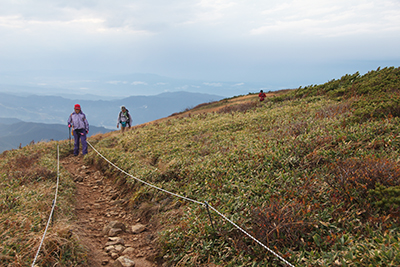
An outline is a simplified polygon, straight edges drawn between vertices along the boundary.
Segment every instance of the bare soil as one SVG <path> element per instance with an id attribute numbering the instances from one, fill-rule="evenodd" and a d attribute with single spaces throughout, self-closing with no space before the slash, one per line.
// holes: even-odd
<path id="1" fill-rule="evenodd" d="M 114 221 L 122 222 L 126 225 L 127 231 L 118 234 L 118 237 L 122 237 L 125 242 L 125 247 L 130 247 L 134 250 L 126 256 L 135 261 L 135 267 L 150 267 L 163 266 L 156 262 L 157 249 L 157 227 L 139 217 L 135 217 L 133 213 L 124 204 L 124 200 L 120 198 L 120 193 L 116 184 L 114 184 L 93 167 L 84 165 L 84 161 L 82 156 L 71 156 L 62 159 L 61 163 L 72 176 L 76 184 L 76 205 L 75 209 L 77 220 L 74 234 L 78 236 L 82 243 L 86 245 L 89 250 L 89 266 L 93 267 L 104 266 L 112 266 L 114 261 L 104 250 L 105 244 L 109 241 L 108 236 L 103 233 L 103 229 L 109 222 Z M 140 223 L 146 225 L 146 230 L 138 234 L 133 234 L 130 230 L 132 226 Z"/>

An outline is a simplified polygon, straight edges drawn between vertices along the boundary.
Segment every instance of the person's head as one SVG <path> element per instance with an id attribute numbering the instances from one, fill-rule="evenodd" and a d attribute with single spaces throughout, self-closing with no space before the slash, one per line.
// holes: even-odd
<path id="1" fill-rule="evenodd" d="M 123 104 L 121 107 L 121 111 L 125 112 L 126 110 L 126 108 Z"/>
<path id="2" fill-rule="evenodd" d="M 76 104 L 74 107 L 75 112 L 78 113 L 81 111 L 81 108 L 79 104 Z"/>
<path id="3" fill-rule="evenodd" d="M 263 93 L 263 90 L 260 90 L 260 93 Z"/>

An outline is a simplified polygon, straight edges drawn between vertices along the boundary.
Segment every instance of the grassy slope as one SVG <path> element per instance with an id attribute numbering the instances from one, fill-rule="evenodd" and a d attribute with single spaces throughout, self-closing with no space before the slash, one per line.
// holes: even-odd
<path id="1" fill-rule="evenodd" d="M 247 96 L 250 102 L 239 103 L 220 109 L 216 106 L 240 99 L 236 98 L 210 104 L 217 112 L 208 113 L 205 106 L 173 117 L 140 127 L 123 135 L 116 133 L 95 136 L 89 141 L 105 156 L 132 175 L 170 191 L 202 202 L 206 201 L 270 248 L 278 252 L 295 266 L 376 266 L 380 265 L 395 266 L 400 265 L 399 228 L 400 178 L 399 159 L 399 84 L 400 68 L 385 68 L 361 76 L 357 74 L 345 76 L 322 85 L 301 88 L 267 100 L 261 105 L 255 96 Z M 172 264 L 191 266 L 212 262 L 225 266 L 283 266 L 282 262 L 217 215 L 212 212 L 215 231 L 211 226 L 206 210 L 202 207 L 147 187 L 119 173 L 92 151 L 86 159 L 88 164 L 94 164 L 105 173 L 125 184 L 125 191 L 133 212 L 139 211 L 140 204 L 145 203 L 149 206 L 159 206 L 160 213 L 153 220 L 161 220 L 162 229 L 160 236 L 161 257 Z"/>
<path id="2" fill-rule="evenodd" d="M 57 142 L 50 142 L 27 146 L 21 149 L 3 152 L 0 157 L 0 266 L 30 266 L 34 259 L 50 214 L 55 193 L 57 177 Z M 68 173 L 61 169 L 59 174 L 60 180 L 57 202 L 57 207 L 54 212 L 53 221 L 49 228 L 39 256 L 36 262 L 40 266 L 53 266 L 57 263 L 61 266 L 84 266 L 86 259 L 86 251 L 79 243 L 78 239 L 71 234 L 73 218 L 73 204 L 74 183 Z M 67 151 L 61 150 L 60 155 L 66 154 Z M 62 145 L 67 148 L 66 144 Z"/>
<path id="3" fill-rule="evenodd" d="M 324 85 L 302 88 L 271 100 L 256 108 L 257 104 L 246 105 L 247 112 L 206 113 L 173 119 L 146 126 L 124 136 L 114 135 L 100 140 L 94 145 L 119 166 L 136 176 L 176 193 L 201 201 L 206 201 L 228 216 L 270 247 L 276 249 L 296 265 L 320 265 L 345 264 L 399 264 L 398 252 L 398 208 L 390 202 L 396 201 L 396 187 L 399 183 L 398 146 L 399 119 L 397 115 L 399 86 L 399 69 L 390 68 L 370 73 L 362 77 L 358 75 L 348 75 L 337 81 L 332 81 Z M 187 265 L 204 263 L 209 261 L 227 265 L 272 265 L 280 263 L 262 248 L 244 236 L 223 220 L 216 218 L 216 233 L 212 232 L 206 211 L 195 204 L 184 203 L 136 183 L 129 178 L 127 182 L 137 191 L 132 197 L 132 202 L 167 203 L 174 200 L 184 206 L 178 216 L 163 206 L 165 231 L 161 232 L 165 258 L 174 263 L 188 261 Z M 109 175 L 117 172 L 99 163 Z M 393 193 L 394 197 L 386 197 L 389 191 Z M 383 184 L 379 190 L 371 191 L 378 188 L 377 183 Z M 175 223 L 177 227 L 166 227 Z"/>

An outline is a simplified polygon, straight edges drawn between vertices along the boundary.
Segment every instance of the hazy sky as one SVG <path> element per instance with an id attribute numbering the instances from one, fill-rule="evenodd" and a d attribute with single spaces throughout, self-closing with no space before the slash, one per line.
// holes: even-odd
<path id="1" fill-rule="evenodd" d="M 364 72 L 380 67 L 400 65 L 400 0 L 337 0 L 333 1 L 315 0 L 33 0 L 32 0 L 0 0 L 0 71 L 57 70 L 98 71 L 113 73 L 152 73 L 177 78 L 203 79 L 213 81 L 229 81 L 244 82 L 248 81 L 267 82 L 273 86 L 285 88 L 325 82 L 348 73 Z"/>

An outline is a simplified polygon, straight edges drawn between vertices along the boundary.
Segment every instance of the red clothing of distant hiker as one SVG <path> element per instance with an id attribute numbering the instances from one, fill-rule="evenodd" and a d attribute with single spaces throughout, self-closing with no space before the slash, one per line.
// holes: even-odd
<path id="1" fill-rule="evenodd" d="M 260 103 L 262 100 L 263 102 L 266 96 L 266 94 L 262 91 L 264 90 L 261 90 L 258 96 L 259 96 L 260 100 Z"/>

